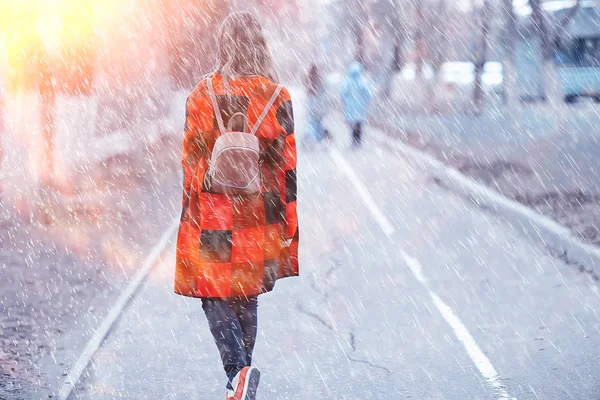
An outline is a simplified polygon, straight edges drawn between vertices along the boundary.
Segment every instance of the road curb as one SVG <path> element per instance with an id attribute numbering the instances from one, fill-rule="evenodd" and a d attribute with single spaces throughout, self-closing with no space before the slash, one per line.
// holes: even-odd
<path id="1" fill-rule="evenodd" d="M 416 148 L 397 139 L 393 139 L 378 129 L 372 129 L 372 135 L 375 140 L 414 160 L 418 166 L 434 173 L 439 184 L 446 189 L 470 200 L 479 207 L 489 210 L 503 218 L 525 234 L 542 242 L 552 254 L 588 273 L 596 280 L 600 280 L 600 249 L 592 245 L 583 242 L 568 228 L 522 204 L 508 198 L 488 187 L 463 174 L 456 169 L 444 164 L 436 158 Z"/>

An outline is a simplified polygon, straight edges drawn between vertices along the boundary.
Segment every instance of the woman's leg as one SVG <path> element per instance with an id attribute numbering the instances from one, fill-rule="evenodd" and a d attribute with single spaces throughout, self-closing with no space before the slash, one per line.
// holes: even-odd
<path id="1" fill-rule="evenodd" d="M 317 125 L 318 123 L 312 111 L 309 115 L 308 122 L 306 126 L 306 137 L 307 137 L 309 141 L 313 141 L 313 142 L 318 140 L 318 133 L 317 131 L 318 127 Z"/>
<path id="2" fill-rule="evenodd" d="M 252 361 L 252 357 L 257 335 L 257 303 L 258 297 L 254 296 L 247 299 L 237 300 L 232 304 L 240 324 L 243 334 L 243 341 L 246 353 L 246 365 L 250 366 Z"/>
<path id="3" fill-rule="evenodd" d="M 317 119 L 317 123 L 318 141 L 320 142 L 324 140 L 326 138 L 324 126 L 322 117 L 321 117 Z"/>
<path id="4" fill-rule="evenodd" d="M 355 122 L 353 128 L 353 144 L 356 146 L 360 145 L 361 141 L 361 123 L 359 122 Z"/>
<path id="5" fill-rule="evenodd" d="M 232 304 L 228 300 L 210 299 L 202 299 L 202 306 L 208 321 L 210 329 L 222 359 L 223 366 L 228 378 L 227 388 L 233 390 L 231 383 L 236 374 L 248 364 L 248 357 L 245 344 L 244 335 L 241 324 Z"/>

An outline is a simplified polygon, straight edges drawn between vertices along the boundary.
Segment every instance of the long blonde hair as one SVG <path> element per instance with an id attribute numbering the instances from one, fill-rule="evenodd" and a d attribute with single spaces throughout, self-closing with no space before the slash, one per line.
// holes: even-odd
<path id="1" fill-rule="evenodd" d="M 268 48 L 259 21 L 249 12 L 237 12 L 229 15 L 223 22 L 219 30 L 217 41 L 217 64 L 213 73 L 221 74 L 225 82 L 234 77 L 258 75 L 264 76 L 275 83 L 279 80 L 275 71 L 271 55 Z"/>

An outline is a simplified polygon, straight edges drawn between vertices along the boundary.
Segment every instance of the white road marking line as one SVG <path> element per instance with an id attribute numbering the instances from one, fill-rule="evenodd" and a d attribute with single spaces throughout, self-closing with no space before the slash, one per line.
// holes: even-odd
<path id="1" fill-rule="evenodd" d="M 134 295 L 153 267 L 169 241 L 178 228 L 180 218 L 176 218 L 154 246 L 144 261 L 141 268 L 134 276 L 132 280 L 125 289 L 102 322 L 96 330 L 88 342 L 79 358 L 71 368 L 60 389 L 58 395 L 58 400 L 67 400 L 93 356 L 99 348 L 107 336 L 110 330 Z"/>
<path id="2" fill-rule="evenodd" d="M 438 309 L 446 321 L 452 328 L 456 336 L 460 340 L 468 354 L 475 364 L 480 373 L 488 382 L 492 388 L 494 388 L 499 399 L 508 400 L 517 400 L 509 395 L 500 381 L 496 370 L 490 361 L 485 355 L 467 329 L 458 317 L 457 317 L 449 306 L 441 300 L 438 295 L 431 291 L 429 291 L 435 305 Z"/>
<path id="3" fill-rule="evenodd" d="M 335 148 L 331 147 L 330 152 L 334 160 L 342 172 L 344 172 L 354 186 L 358 193 L 373 216 L 383 230 L 386 235 L 390 236 L 395 232 L 395 228 L 387 217 L 383 213 L 374 201 L 367 189 L 350 165 L 340 153 Z"/>
<path id="4" fill-rule="evenodd" d="M 434 292 L 430 289 L 427 279 L 424 275 L 422 266 L 417 259 L 411 257 L 400 248 L 400 254 L 403 259 L 417 280 L 426 287 L 434 304 L 444 319 L 452 329 L 457 339 L 461 342 L 467 353 L 481 374 L 488 383 L 495 391 L 499 400 L 517 400 L 507 393 L 499 379 L 497 371 L 478 345 L 466 327 L 447 304 Z M 330 153 L 340 169 L 346 174 L 363 200 L 365 204 L 381 228 L 388 237 L 391 237 L 395 230 L 391 222 L 382 212 L 370 195 L 367 189 L 350 165 L 338 151 L 331 147 Z"/>
<path id="5" fill-rule="evenodd" d="M 448 305 L 434 292 L 429 287 L 427 279 L 422 272 L 423 268 L 417 259 L 411 257 L 401 249 L 400 252 L 401 256 L 417 280 L 426 287 L 434 304 L 446 322 L 450 325 L 459 341 L 462 343 L 467 353 L 476 366 L 480 373 L 489 384 L 496 392 L 499 399 L 506 400 L 513 400 L 516 398 L 510 397 L 499 380 L 498 373 L 490 361 L 483 352 L 465 326 Z"/>
<path id="6" fill-rule="evenodd" d="M 426 286 L 428 286 L 427 280 L 422 273 L 422 267 L 418 260 L 410 256 L 402 250 L 400 250 L 401 257 L 402 257 L 409 268 L 417 280 Z"/>

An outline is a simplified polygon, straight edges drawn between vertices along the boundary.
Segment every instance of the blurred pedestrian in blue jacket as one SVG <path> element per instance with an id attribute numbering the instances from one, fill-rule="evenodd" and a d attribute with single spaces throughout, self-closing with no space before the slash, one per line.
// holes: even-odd
<path id="1" fill-rule="evenodd" d="M 310 67 L 306 82 L 308 106 L 308 120 L 306 136 L 309 141 L 320 142 L 329 136 L 327 131 L 323 125 L 323 119 L 327 109 L 327 101 L 324 82 L 317 66 L 314 64 Z"/>
<path id="2" fill-rule="evenodd" d="M 362 138 L 362 126 L 366 120 L 368 115 L 368 106 L 370 101 L 371 95 L 369 87 L 363 73 L 363 68 L 361 64 L 355 61 L 348 67 L 348 75 L 342 89 L 341 95 L 344 111 L 346 121 L 352 126 L 352 138 L 354 147 L 360 146 Z"/>

